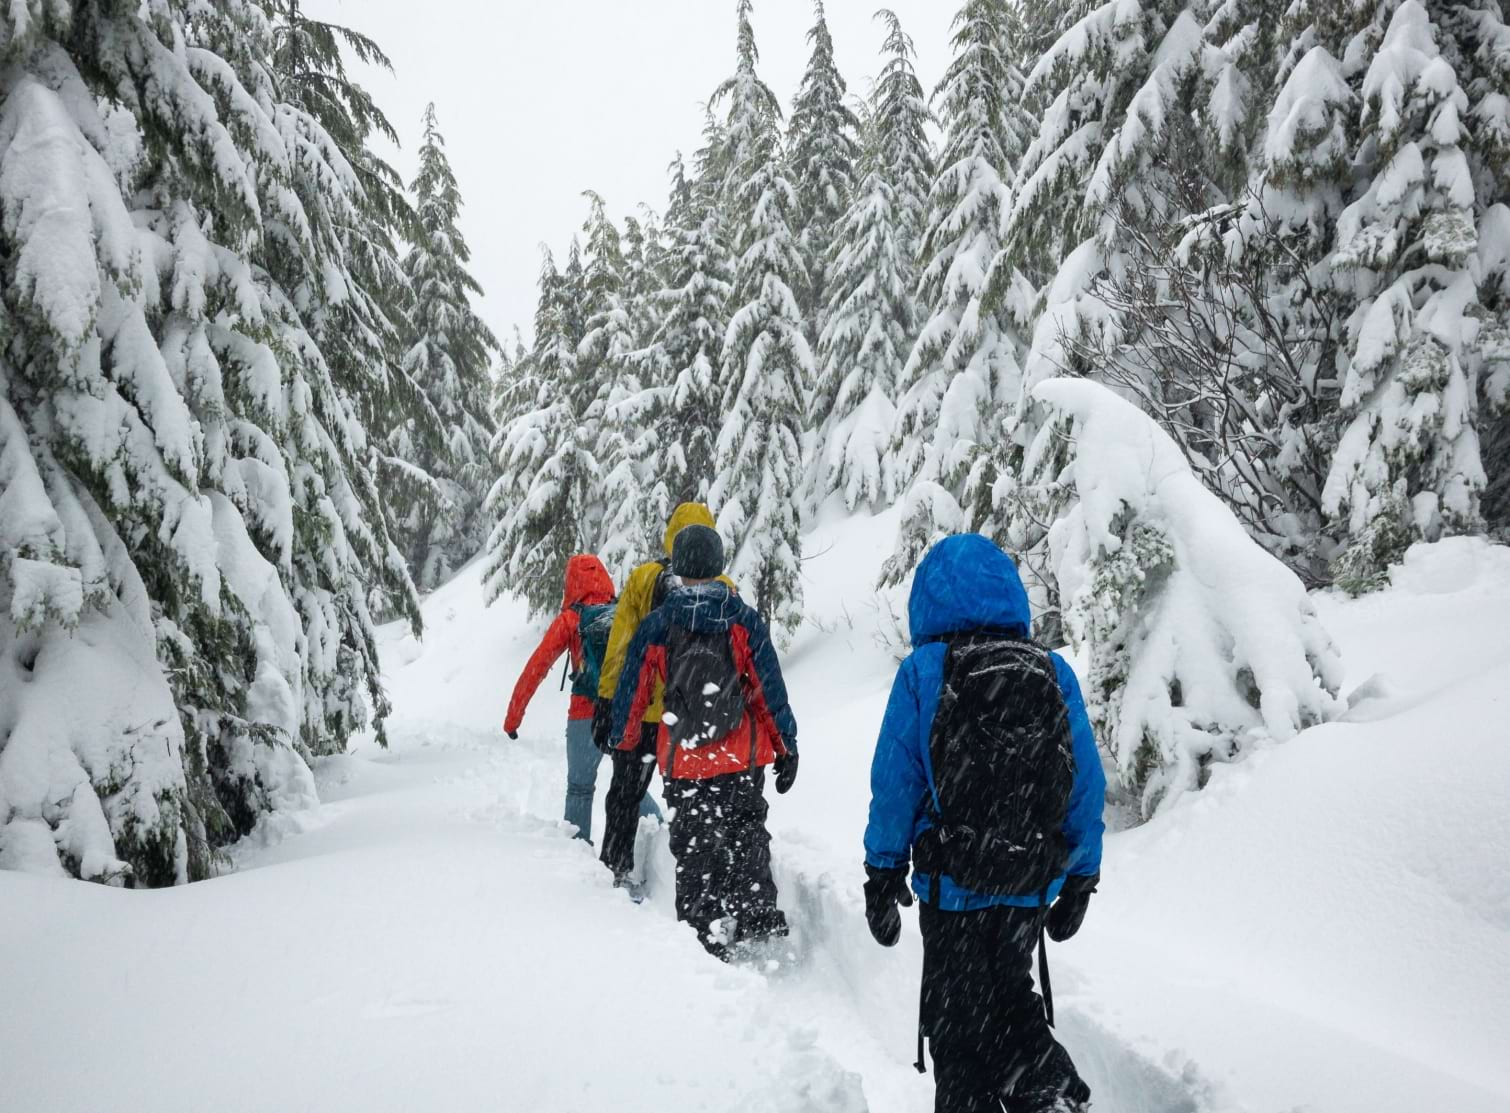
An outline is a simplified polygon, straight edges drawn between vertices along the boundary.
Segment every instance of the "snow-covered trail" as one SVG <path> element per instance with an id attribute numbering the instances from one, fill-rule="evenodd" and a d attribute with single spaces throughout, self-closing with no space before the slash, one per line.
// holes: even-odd
<path id="1" fill-rule="evenodd" d="M 0 1034 L 5 1060 L 0 1105 L 9 1110 L 478 1110 L 857 1109 L 858 1084 L 812 1047 L 810 1030 L 781 1018 L 761 977 L 709 963 L 694 940 L 614 891 L 587 848 L 523 807 L 554 759 L 527 744 L 508 751 L 463 729 L 402 733 L 391 753 L 363 753 L 322 762 L 318 774 L 325 803 L 266 849 L 245 852 L 237 874 L 181 891 L 136 894 L 8 875 L 4 954 L 46 956 L 43 962 L 0 961 L 4 996 L 32 1007 L 4 1011 Z M 777 1100 L 791 1087 L 808 1092 L 810 1107 Z"/>
<path id="2" fill-rule="evenodd" d="M 125 892 L 0 872 L 0 1111 L 490 1110 L 924 1113 L 932 1084 L 912 1071 L 920 943 L 911 916 L 898 948 L 875 947 L 863 923 L 858 856 L 869 756 L 892 670 L 886 613 L 900 601 L 870 594 L 868 566 L 893 522 L 856 520 L 814 547 L 809 603 L 818 621 L 784 655 L 805 746 L 796 790 L 771 802 L 777 877 L 802 961 L 770 977 L 714 963 L 674 918 L 665 838 L 648 846 L 652 900 L 635 907 L 561 824 L 564 695 L 542 689 L 516 743 L 497 729 L 510 684 L 540 631 L 508 600 L 484 611 L 477 577 L 469 571 L 428 600 L 425 644 L 388 628 L 383 649 L 396 710 L 388 752 L 367 743 L 319 764 L 320 808 L 273 823 L 238 849 L 236 873 L 174 892 Z M 1081 936 L 1052 950 L 1060 1033 L 1093 1087 L 1098 1113 L 1506 1113 L 1510 1102 L 1510 870 L 1510 764 L 1502 727 L 1510 678 L 1510 551 L 1460 544 L 1424 553 L 1384 596 L 1322 603 L 1350 661 L 1350 685 L 1372 680 L 1350 718 L 1222 770 L 1202 795 L 1143 828 L 1109 837 L 1105 878 Z"/>
<path id="3" fill-rule="evenodd" d="M 529 734 L 513 745 L 453 724 L 405 721 L 387 753 L 369 749 L 319 763 L 322 806 L 269 832 L 268 846 L 243 848 L 236 874 L 182 890 L 135 894 L 6 874 L 5 955 L 45 961 L 0 960 L 5 998 L 34 1008 L 5 1011 L 0 1030 L 7 1065 L 0 1109 L 201 1111 L 208 1097 L 226 1110 L 699 1110 L 918 1113 L 931 1108 L 931 1087 L 908 1066 L 918 958 L 915 945 L 884 953 L 869 942 L 849 892 L 791 869 L 803 848 L 782 846 L 784 892 L 808 958 L 773 979 L 713 962 L 673 918 L 664 838 L 651 854 L 656 897 L 638 908 L 613 888 L 591 851 L 553 819 L 564 771 L 556 741 Z M 1202 1108 L 1153 1066 L 1083 1021 L 1066 1023 L 1116 1110 L 1171 1113 Z"/>

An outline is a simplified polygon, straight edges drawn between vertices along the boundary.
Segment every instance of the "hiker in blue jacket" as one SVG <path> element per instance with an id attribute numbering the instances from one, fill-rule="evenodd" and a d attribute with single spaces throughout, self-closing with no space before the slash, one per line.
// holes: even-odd
<path id="1" fill-rule="evenodd" d="M 1080 1111 L 1090 1096 L 1067 1053 L 1051 1035 L 1052 1007 L 1034 990 L 1031 961 L 1044 933 L 1058 942 L 1080 928 L 1100 871 L 1105 778 L 1078 682 L 1063 659 L 1031 642 L 1029 602 L 1013 560 L 984 535 L 950 536 L 934 546 L 918 566 L 908 606 L 913 649 L 894 681 L 871 768 L 872 798 L 865 838 L 867 921 L 878 943 L 893 946 L 901 933 L 898 906 L 919 898 L 924 957 L 919 1048 L 927 1037 L 936 1075 L 936 1113 Z"/>

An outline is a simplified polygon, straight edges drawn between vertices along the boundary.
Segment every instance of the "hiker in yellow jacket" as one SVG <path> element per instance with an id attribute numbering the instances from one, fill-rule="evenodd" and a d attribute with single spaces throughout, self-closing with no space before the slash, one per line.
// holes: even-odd
<path id="1" fill-rule="evenodd" d="M 656 768 L 657 741 L 663 708 L 663 693 L 658 689 L 643 716 L 638 743 L 629 749 L 614 748 L 621 740 L 611 738 L 612 702 L 631 642 L 642 620 L 659 605 L 676 582 L 670 571 L 670 556 L 675 536 L 688 525 L 716 526 L 712 512 L 703 503 L 681 503 L 672 514 L 663 538 L 666 558 L 642 563 L 631 572 L 620 595 L 601 670 L 593 727 L 594 743 L 612 759 L 613 775 L 606 801 L 601 860 L 613 872 L 616 885 L 629 885 L 640 804 Z M 724 577 L 719 578 L 733 588 L 733 582 Z"/>

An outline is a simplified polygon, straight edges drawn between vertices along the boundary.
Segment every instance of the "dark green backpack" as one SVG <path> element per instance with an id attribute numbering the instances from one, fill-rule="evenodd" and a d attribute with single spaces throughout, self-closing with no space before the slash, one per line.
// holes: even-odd
<path id="1" fill-rule="evenodd" d="M 604 604 L 574 604 L 573 608 L 579 616 L 578 632 L 582 648 L 582 665 L 573 677 L 572 694 L 597 699 L 602 668 L 615 616 L 617 602 Z"/>

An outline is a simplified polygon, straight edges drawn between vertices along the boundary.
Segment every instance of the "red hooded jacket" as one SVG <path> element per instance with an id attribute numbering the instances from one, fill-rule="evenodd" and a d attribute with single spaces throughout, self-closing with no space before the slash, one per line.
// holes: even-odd
<path id="1" fill-rule="evenodd" d="M 593 605 L 611 603 L 615 597 L 612 580 L 599 558 L 593 555 L 577 555 L 570 558 L 566 567 L 564 596 L 561 610 L 528 660 L 514 688 L 504 726 L 505 732 L 516 732 L 522 722 L 526 708 L 539 686 L 563 652 L 568 652 L 574 668 L 581 668 L 583 651 L 579 634 L 579 615 L 573 608 L 577 605 Z M 592 719 L 594 707 L 591 699 L 573 694 L 568 713 L 568 720 Z"/>

